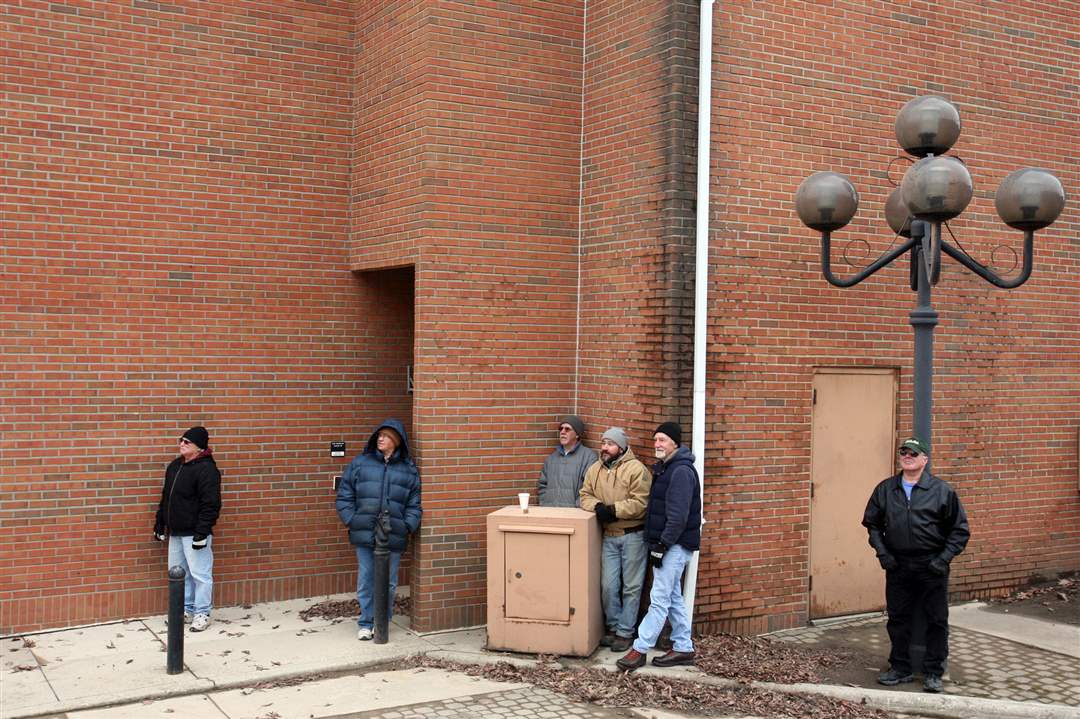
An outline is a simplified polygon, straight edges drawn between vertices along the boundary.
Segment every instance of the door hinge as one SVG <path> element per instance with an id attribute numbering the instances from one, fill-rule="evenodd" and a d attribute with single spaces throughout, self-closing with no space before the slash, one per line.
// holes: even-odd
<path id="1" fill-rule="evenodd" d="M 812 405 L 816 405 L 817 397 L 817 392 L 816 388 L 812 390 Z"/>
<path id="2" fill-rule="evenodd" d="M 813 579 L 812 575 L 810 575 L 808 579 L 808 590 L 812 592 Z"/>
<path id="3" fill-rule="evenodd" d="M 811 499 L 813 499 L 815 495 L 815 484 L 811 482 L 810 491 L 810 495 Z"/>

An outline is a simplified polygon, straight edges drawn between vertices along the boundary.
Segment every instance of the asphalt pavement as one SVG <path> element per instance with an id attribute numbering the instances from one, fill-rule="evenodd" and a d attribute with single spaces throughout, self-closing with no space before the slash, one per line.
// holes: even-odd
<path id="1" fill-rule="evenodd" d="M 187 719 L 316 719 L 429 717 L 443 719 L 490 716 L 515 717 L 664 718 L 677 716 L 659 709 L 606 707 L 572 700 L 541 687 L 470 677 L 466 673 L 429 668 L 392 669 L 391 662 L 420 654 L 465 663 L 536 663 L 536 657 L 484 650 L 484 628 L 421 635 L 409 630 L 408 617 L 395 617 L 386 645 L 357 640 L 355 620 L 348 618 L 302 620 L 301 611 L 322 601 L 349 599 L 344 595 L 218 609 L 205 633 L 185 632 L 184 673 L 166 674 L 167 629 L 164 616 L 0 638 L 0 717 L 67 717 L 71 719 L 111 719 L 183 716 Z M 943 696 L 869 686 L 755 684 L 761 688 L 847 699 L 910 715 L 968 717 L 1024 717 L 1034 719 L 1080 719 L 1080 627 L 982 611 L 977 603 L 952 608 L 954 646 L 950 664 L 954 674 L 970 655 L 983 673 L 977 682 L 970 670 L 961 681 L 948 678 Z M 872 652 L 872 637 L 885 634 L 882 619 L 865 619 L 789 632 L 773 638 L 808 645 L 860 636 Z M 707 676 L 691 666 L 659 670 L 651 666 L 639 671 L 723 686 L 735 686 L 737 682 Z M 602 647 L 582 663 L 616 671 L 617 655 Z"/>

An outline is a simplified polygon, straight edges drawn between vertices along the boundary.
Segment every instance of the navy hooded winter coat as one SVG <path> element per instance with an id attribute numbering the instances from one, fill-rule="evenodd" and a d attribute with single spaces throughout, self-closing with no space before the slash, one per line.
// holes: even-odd
<path id="1" fill-rule="evenodd" d="M 420 481 L 418 471 L 410 457 L 407 438 L 403 425 L 395 419 L 389 419 L 379 425 L 371 435 L 363 452 L 350 463 L 342 476 L 336 499 L 336 510 L 343 524 L 348 528 L 350 544 L 374 548 L 376 522 L 381 510 L 386 510 L 389 518 L 389 549 L 393 552 L 402 552 L 406 548 L 408 535 L 418 529 L 421 517 Z M 387 461 L 377 449 L 377 433 L 384 428 L 393 429 L 401 438 L 401 444 Z"/>
<path id="2" fill-rule="evenodd" d="M 647 509 L 645 528 L 645 540 L 650 543 L 660 542 L 668 547 L 678 544 L 690 551 L 700 550 L 701 530 L 701 508 L 699 479 L 694 465 L 695 457 L 687 447 L 680 446 L 668 460 L 656 463 L 653 467 L 653 479 Z"/>

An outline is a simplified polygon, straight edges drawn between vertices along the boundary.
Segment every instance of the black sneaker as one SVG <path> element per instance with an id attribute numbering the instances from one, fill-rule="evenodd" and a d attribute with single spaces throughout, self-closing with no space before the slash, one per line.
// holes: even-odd
<path id="1" fill-rule="evenodd" d="M 887 686 L 894 686 L 901 683 L 907 683 L 914 680 L 914 675 L 910 672 L 903 672 L 890 668 L 889 670 L 879 675 L 877 681 L 879 684 Z"/>
<path id="2" fill-rule="evenodd" d="M 923 691 L 930 693 L 941 693 L 943 690 L 943 684 L 941 676 L 930 674 L 924 675 L 923 686 Z"/>
<path id="3" fill-rule="evenodd" d="M 613 643 L 615 639 L 616 635 L 614 632 L 608 631 L 601 638 L 599 642 L 601 646 L 610 647 Z"/>

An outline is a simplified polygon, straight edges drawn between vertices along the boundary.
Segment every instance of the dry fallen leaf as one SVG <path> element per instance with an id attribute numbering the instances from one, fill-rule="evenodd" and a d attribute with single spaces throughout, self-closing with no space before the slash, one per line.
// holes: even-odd
<path id="1" fill-rule="evenodd" d="M 883 712 L 853 703 L 820 696 L 808 696 L 766 691 L 750 687 L 723 688 L 692 682 L 624 672 L 613 672 L 593 667 L 579 667 L 567 668 L 554 661 L 546 661 L 535 667 L 519 667 L 504 663 L 475 666 L 459 664 L 426 656 L 413 656 L 400 663 L 401 667 L 433 667 L 482 677 L 490 680 L 533 684 L 575 699 L 609 707 L 649 706 L 685 714 L 716 716 L 736 714 L 770 717 L 798 717 L 808 719 L 881 719 L 888 716 Z"/>

